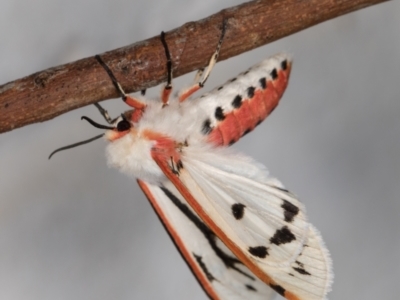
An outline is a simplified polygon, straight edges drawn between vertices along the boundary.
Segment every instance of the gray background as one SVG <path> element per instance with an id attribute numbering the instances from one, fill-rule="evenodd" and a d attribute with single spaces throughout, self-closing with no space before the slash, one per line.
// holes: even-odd
<path id="1" fill-rule="evenodd" d="M 400 292 L 400 117 L 400 41 L 400 2 L 393 1 L 338 18 L 216 65 L 206 87 L 211 88 L 274 53 L 283 50 L 293 53 L 295 58 L 290 85 L 278 109 L 253 133 L 248 135 L 235 147 L 267 165 L 273 174 L 302 199 L 306 206 L 310 220 L 320 229 L 334 261 L 335 281 L 330 299 L 397 299 Z M 104 155 L 105 142 L 101 141 L 56 155 L 50 162 L 46 157 L 55 148 L 94 136 L 100 132 L 79 119 L 82 114 L 101 121 L 97 111 L 92 106 L 71 112 L 45 123 L 32 125 L 0 135 L 0 299 L 206 299 L 205 295 L 189 271 L 134 181 L 106 166 Z M 240 1 L 119 1 L 43 0 L 29 1 L 1 0 L 0 5 L 0 84 L 46 68 L 100 53 L 150 37 L 179 26 L 186 22 L 200 19 Z M 118 99 L 104 103 L 114 117 L 126 108 Z M 191 75 L 175 80 L 175 86 L 179 88 L 193 79 Z M 158 87 L 148 92 L 155 95 L 160 91 Z"/>

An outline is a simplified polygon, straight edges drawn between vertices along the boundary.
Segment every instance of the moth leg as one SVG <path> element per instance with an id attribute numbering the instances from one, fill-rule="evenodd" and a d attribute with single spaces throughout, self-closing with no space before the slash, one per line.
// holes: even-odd
<path id="1" fill-rule="evenodd" d="M 105 70 L 109 76 L 112 81 L 113 84 L 120 95 L 120 96 L 125 103 L 131 107 L 132 107 L 139 110 L 143 110 L 146 106 L 146 104 L 135 98 L 125 93 L 120 84 L 110 69 L 104 62 L 99 55 L 94 56 L 99 63 Z M 100 112 L 103 112 L 100 110 L 99 108 Z"/>
<path id="2" fill-rule="evenodd" d="M 107 111 L 107 110 L 104 109 L 100 104 L 96 102 L 95 104 L 94 102 L 94 104 L 101 114 L 108 124 L 112 124 L 114 120 L 112 120 Z"/>
<path id="3" fill-rule="evenodd" d="M 193 85 L 186 89 L 182 91 L 181 92 L 179 96 L 179 101 L 182 102 L 186 100 L 188 98 L 194 93 L 203 87 L 209 76 L 213 68 L 217 61 L 222 44 L 226 30 L 226 19 L 224 19 L 220 38 L 215 51 L 211 57 L 209 63 L 205 72 L 204 71 L 204 67 L 203 69 L 199 69 L 195 77 L 195 82 Z"/>
<path id="4" fill-rule="evenodd" d="M 172 91 L 172 62 L 170 53 L 165 38 L 165 34 L 162 30 L 160 38 L 164 48 L 166 57 L 167 59 L 167 82 L 164 86 L 161 95 L 161 97 L 163 105 L 167 105 L 168 103 L 169 97 Z"/>

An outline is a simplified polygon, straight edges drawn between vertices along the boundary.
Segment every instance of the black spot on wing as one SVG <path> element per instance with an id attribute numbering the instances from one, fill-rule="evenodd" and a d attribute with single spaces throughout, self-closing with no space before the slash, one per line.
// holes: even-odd
<path id="1" fill-rule="evenodd" d="M 203 134 L 207 135 L 208 134 L 212 131 L 211 123 L 210 119 L 206 119 L 203 123 L 202 128 L 201 130 Z"/>
<path id="2" fill-rule="evenodd" d="M 283 191 L 287 193 L 290 193 L 290 191 L 284 188 L 276 186 L 273 187 L 279 190 Z"/>
<path id="3" fill-rule="evenodd" d="M 279 229 L 275 232 L 274 236 L 270 238 L 270 242 L 277 245 L 289 243 L 297 239 L 287 226 L 285 226 L 280 229 Z"/>
<path id="4" fill-rule="evenodd" d="M 301 267 L 304 268 L 304 264 L 296 260 L 295 263 Z"/>
<path id="5" fill-rule="evenodd" d="M 255 89 L 255 87 L 252 87 L 252 86 L 247 89 L 248 98 L 250 99 L 254 97 Z"/>
<path id="6" fill-rule="evenodd" d="M 268 254 L 268 249 L 264 246 L 259 246 L 255 247 L 249 247 L 248 252 L 254 256 L 261 258 L 265 258 Z"/>
<path id="7" fill-rule="evenodd" d="M 232 82 L 233 82 L 237 80 L 237 78 L 233 78 L 229 81 Z"/>
<path id="8" fill-rule="evenodd" d="M 236 141 L 233 139 L 229 142 L 228 146 L 229 146 L 233 145 Z"/>
<path id="9" fill-rule="evenodd" d="M 244 209 L 246 206 L 240 203 L 236 203 L 232 205 L 231 210 L 232 208 L 232 213 L 235 218 L 235 219 L 239 220 L 243 218 L 244 214 Z"/>
<path id="10" fill-rule="evenodd" d="M 200 267 L 203 271 L 207 278 L 210 282 L 214 280 L 215 280 L 214 276 L 210 273 L 207 267 L 203 261 L 202 262 L 202 257 L 197 255 L 194 253 L 192 253 Z"/>
<path id="11" fill-rule="evenodd" d="M 219 121 L 223 121 L 225 118 L 225 116 L 222 108 L 220 106 L 216 108 L 215 113 L 215 118 Z"/>
<path id="12" fill-rule="evenodd" d="M 273 80 L 275 80 L 278 76 L 278 74 L 276 68 L 274 68 L 271 72 L 270 74 Z"/>
<path id="13" fill-rule="evenodd" d="M 248 290 L 253 291 L 257 291 L 252 285 L 248 284 L 245 285 L 245 286 Z"/>
<path id="14" fill-rule="evenodd" d="M 308 272 L 303 268 L 297 267 L 293 267 L 294 270 L 303 275 L 312 275 Z"/>
<path id="15" fill-rule="evenodd" d="M 282 296 L 284 296 L 285 290 L 282 286 L 278 285 L 270 284 L 270 287 L 274 290 L 279 294 Z"/>
<path id="16" fill-rule="evenodd" d="M 255 280 L 252 274 L 249 274 L 235 265 L 239 264 L 242 265 L 243 263 L 235 257 L 223 251 L 217 244 L 217 238 L 213 231 L 209 227 L 184 203 L 179 199 L 170 191 L 164 187 L 159 187 L 164 193 L 179 210 L 189 219 L 204 236 L 208 242 L 211 248 L 214 252 L 223 262 L 226 268 L 234 270 L 240 274 L 251 280 Z M 173 237 L 170 235 L 176 246 L 179 250 L 179 248 Z M 168 230 L 166 231 L 170 234 Z"/>
<path id="17" fill-rule="evenodd" d="M 284 210 L 284 217 L 286 222 L 292 222 L 294 218 L 299 212 L 299 208 L 293 204 L 286 200 L 283 200 L 283 204 L 281 206 Z"/>
<path id="18" fill-rule="evenodd" d="M 223 86 L 221 86 L 217 89 L 218 91 L 223 89 Z"/>
<path id="19" fill-rule="evenodd" d="M 267 82 L 265 77 L 264 77 L 259 80 L 259 81 L 262 88 L 262 89 L 266 89 L 267 87 Z"/>
<path id="20" fill-rule="evenodd" d="M 237 95 L 232 102 L 233 103 L 231 103 L 234 108 L 236 108 L 236 109 L 241 107 L 242 103 L 242 96 L 238 95 Z"/>
<path id="21" fill-rule="evenodd" d="M 281 66 L 283 70 L 286 70 L 287 68 L 287 60 L 285 60 L 281 62 Z"/>

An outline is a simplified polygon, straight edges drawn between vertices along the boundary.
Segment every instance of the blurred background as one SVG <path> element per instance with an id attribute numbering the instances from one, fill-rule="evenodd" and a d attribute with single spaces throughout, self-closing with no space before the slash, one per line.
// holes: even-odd
<path id="1" fill-rule="evenodd" d="M 321 232 L 334 260 L 335 280 L 329 299 L 397 299 L 400 292 L 400 58 L 400 1 L 391 1 L 326 22 L 268 45 L 217 64 L 206 86 L 210 89 L 270 55 L 283 50 L 293 53 L 295 59 L 289 87 L 278 108 L 256 131 L 248 135 L 234 147 L 260 161 L 305 203 L 310 219 Z M 107 167 L 104 155 L 105 142 L 100 140 L 85 146 L 57 154 L 50 162 L 47 157 L 56 148 L 97 135 L 99 131 L 79 119 L 84 114 L 98 121 L 102 120 L 93 105 L 63 115 L 50 121 L 25 127 L 0 135 L 0 299 L 206 299 L 205 295 L 170 240 L 135 181 Z M 241 1 L 192 1 L 174 0 L 167 1 L 43 0 L 29 1 L 1 0 L 0 5 L 0 83 L 5 83 L 41 70 L 127 45 L 175 28 L 189 21 L 195 21 Z M 113 117 L 127 108 L 119 99 L 102 102 Z M 192 80 L 193 74 L 174 80 L 175 87 L 181 87 Z M 148 90 L 148 95 L 158 95 L 160 87 Z"/>

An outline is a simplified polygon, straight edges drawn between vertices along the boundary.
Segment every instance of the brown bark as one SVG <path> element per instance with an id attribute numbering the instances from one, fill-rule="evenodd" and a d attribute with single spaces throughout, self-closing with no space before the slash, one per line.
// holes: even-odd
<path id="1" fill-rule="evenodd" d="M 174 78 L 205 66 L 214 51 L 218 41 L 223 20 L 227 20 L 226 32 L 219 58 L 223 60 L 266 44 L 314 25 L 350 12 L 389 0 L 260 0 L 225 9 L 205 19 L 187 23 L 180 27 L 166 33 L 166 38 L 172 57 Z M 33 123 L 48 120 L 68 111 L 106 99 L 118 96 L 107 74 L 92 56 L 64 65 L 45 70 L 0 86 L 0 133 Z M 102 54 L 102 58 L 113 71 L 126 92 L 133 92 L 154 86 L 166 80 L 166 59 L 159 35 L 146 40 Z"/>

